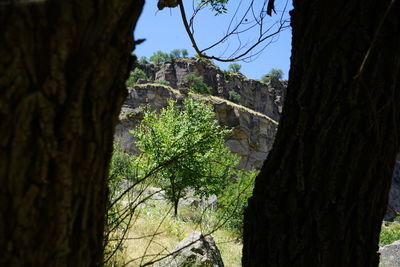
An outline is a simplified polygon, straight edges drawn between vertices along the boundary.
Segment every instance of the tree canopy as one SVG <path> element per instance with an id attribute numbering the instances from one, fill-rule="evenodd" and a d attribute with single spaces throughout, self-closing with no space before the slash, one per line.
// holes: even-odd
<path id="1" fill-rule="evenodd" d="M 230 181 L 235 172 L 235 167 L 239 161 L 238 157 L 232 153 L 224 144 L 224 137 L 232 131 L 221 127 L 215 119 L 215 115 L 211 106 L 188 98 L 184 102 L 181 108 L 174 101 L 170 100 L 167 107 L 158 112 L 154 111 L 146 112 L 142 124 L 136 129 L 131 132 L 137 139 L 136 144 L 143 153 L 142 159 L 149 168 L 156 166 L 163 166 L 157 174 L 156 183 L 165 190 L 168 198 L 174 205 L 174 213 L 177 214 L 179 200 L 184 196 L 186 191 L 190 188 L 199 196 L 207 196 L 213 194 L 219 194 Z"/>

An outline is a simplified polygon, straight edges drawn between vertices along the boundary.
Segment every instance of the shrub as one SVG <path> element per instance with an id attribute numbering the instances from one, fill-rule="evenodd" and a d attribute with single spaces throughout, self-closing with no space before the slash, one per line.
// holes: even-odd
<path id="1" fill-rule="evenodd" d="M 197 75 L 193 73 L 186 75 L 184 79 L 184 82 L 187 83 L 190 91 L 195 93 L 204 94 L 209 94 L 211 91 L 211 87 L 207 86 L 204 82 L 203 77 Z"/>
<path id="2" fill-rule="evenodd" d="M 126 153 L 118 150 L 117 145 L 115 145 L 111 161 L 108 180 L 108 203 L 107 208 L 106 223 L 104 231 L 104 246 L 105 261 L 110 263 L 114 261 L 113 256 L 116 251 L 121 251 L 124 247 L 122 241 L 127 230 L 129 228 L 126 222 L 126 220 L 122 219 L 120 212 L 121 208 L 121 203 L 115 203 L 115 200 L 121 195 L 122 182 L 127 181 L 133 182 L 137 179 L 136 172 L 136 168 L 132 161 L 132 157 Z"/>
<path id="3" fill-rule="evenodd" d="M 276 69 L 274 68 L 270 70 L 269 75 L 271 77 L 273 77 L 277 79 L 282 79 L 284 72 L 280 69 Z"/>
<path id="4" fill-rule="evenodd" d="M 157 185 L 164 189 L 168 200 L 173 204 L 175 217 L 177 214 L 179 199 L 185 196 L 186 189 L 191 188 L 199 196 L 208 196 L 212 194 L 220 194 L 229 181 L 228 177 L 232 176 L 239 161 L 238 156 L 232 154 L 224 144 L 224 137 L 232 131 L 220 127 L 210 106 L 189 98 L 184 101 L 182 108 L 177 106 L 175 102 L 169 101 L 167 107 L 161 110 L 160 114 L 153 112 L 146 112 L 143 121 L 136 130 L 131 132 L 137 139 L 136 144 L 143 153 L 141 157 L 149 166 L 162 166 L 157 173 Z"/>
<path id="5" fill-rule="evenodd" d="M 186 49 L 182 49 L 181 52 L 183 57 L 187 57 L 188 55 L 188 50 Z"/>
<path id="6" fill-rule="evenodd" d="M 169 61 L 172 61 L 174 58 L 171 57 L 171 54 L 165 53 L 159 50 L 160 51 L 156 51 L 150 58 L 150 61 L 155 64 L 162 64 Z"/>
<path id="7" fill-rule="evenodd" d="M 231 71 L 235 72 L 239 72 L 241 68 L 241 65 L 236 63 L 233 63 L 228 66 Z"/>
<path id="8" fill-rule="evenodd" d="M 140 57 L 140 59 L 138 61 L 138 63 L 143 64 L 147 64 L 148 62 L 148 60 L 146 56 L 144 56 Z"/>
<path id="9" fill-rule="evenodd" d="M 181 57 L 181 50 L 179 49 L 175 49 L 171 51 L 170 54 L 170 58 L 177 58 Z"/>
<path id="10" fill-rule="evenodd" d="M 270 82 L 270 78 L 269 74 L 265 74 L 267 75 L 263 75 L 262 79 L 260 80 L 265 83 L 269 83 Z"/>
<path id="11" fill-rule="evenodd" d="M 273 68 L 274 69 L 271 69 L 269 73 L 265 75 L 261 78 L 261 81 L 265 83 L 269 83 L 271 79 L 271 78 L 282 79 L 284 73 L 281 69 L 277 69 Z"/>
<path id="12" fill-rule="evenodd" d="M 157 80 L 156 83 L 159 84 L 163 85 L 170 86 L 170 82 L 165 80 Z"/>
<path id="13" fill-rule="evenodd" d="M 245 208 L 247 207 L 248 199 L 252 194 L 254 186 L 255 179 L 259 172 L 260 171 L 254 171 L 238 170 L 236 174 L 237 176 L 235 182 L 231 183 L 224 189 L 222 194 L 218 196 L 218 200 L 220 207 L 217 212 L 217 216 L 222 220 L 226 220 L 226 226 L 237 231 L 242 236 L 243 223 L 243 219 Z"/>
<path id="14" fill-rule="evenodd" d="M 126 86 L 132 86 L 136 84 L 139 78 L 140 79 L 148 79 L 144 71 L 136 67 L 133 71 L 131 71 L 130 75 L 127 81 L 126 82 Z"/>
<path id="15" fill-rule="evenodd" d="M 240 94 L 239 94 L 235 91 L 234 90 L 230 90 L 228 93 L 228 100 L 229 100 L 235 103 L 239 103 L 241 97 Z"/>
<path id="16" fill-rule="evenodd" d="M 395 241 L 400 240 L 400 223 L 394 222 L 395 223 L 390 223 L 387 225 L 382 225 L 381 231 L 380 234 L 380 238 L 379 245 L 382 246 L 390 244 L 394 242 Z"/>
<path id="17" fill-rule="evenodd" d="M 224 79 L 228 81 L 229 79 L 230 81 L 231 76 L 230 72 L 226 70 L 224 70 L 223 73 Z"/>

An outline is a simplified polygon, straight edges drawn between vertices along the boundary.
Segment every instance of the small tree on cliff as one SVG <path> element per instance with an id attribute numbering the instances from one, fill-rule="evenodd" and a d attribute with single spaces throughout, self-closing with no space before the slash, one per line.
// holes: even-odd
<path id="1" fill-rule="evenodd" d="M 231 71 L 235 72 L 239 72 L 241 68 L 241 65 L 237 63 L 230 63 L 232 64 L 228 64 L 230 65 L 228 66 Z"/>
<path id="2" fill-rule="evenodd" d="M 184 196 L 187 189 L 192 188 L 197 196 L 205 196 L 213 194 L 219 194 L 229 182 L 229 178 L 234 175 L 235 167 L 239 161 L 237 156 L 231 153 L 228 148 L 224 146 L 224 137 L 231 132 L 219 126 L 211 106 L 188 98 L 183 104 L 182 108 L 178 107 L 174 101 L 168 101 L 168 107 L 161 110 L 160 114 L 153 112 L 146 112 L 142 124 L 132 133 L 138 139 L 136 143 L 143 153 L 142 157 L 146 164 L 157 166 L 163 165 L 162 169 L 157 173 L 157 184 L 165 190 L 168 198 L 174 206 L 174 215 L 177 216 L 179 200 Z"/>

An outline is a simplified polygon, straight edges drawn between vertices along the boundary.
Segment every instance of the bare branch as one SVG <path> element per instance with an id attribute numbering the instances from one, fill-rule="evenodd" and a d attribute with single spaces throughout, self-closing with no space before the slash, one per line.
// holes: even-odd
<path id="1" fill-rule="evenodd" d="M 270 0 L 268 1 L 267 14 L 270 16 L 272 16 L 272 11 L 276 14 L 275 8 L 274 5 L 275 0 Z"/>
<path id="2" fill-rule="evenodd" d="M 188 21 L 184 5 L 182 0 L 177 0 L 184 26 L 194 49 L 199 56 L 208 59 L 213 59 L 221 62 L 244 61 L 250 61 L 259 55 L 269 44 L 273 43 L 275 37 L 283 30 L 290 27 L 288 19 L 284 19 L 284 14 L 286 14 L 287 0 L 279 20 L 268 27 L 266 27 L 266 15 L 272 15 L 272 11 L 276 14 L 274 3 L 274 0 L 264 0 L 258 13 L 254 6 L 256 1 L 252 0 L 242 14 L 238 19 L 240 9 L 242 4 L 242 0 L 237 3 L 239 3 L 230 21 L 225 34 L 217 41 L 205 48 L 200 48 L 194 36 L 194 22 L 195 18 L 204 7 L 204 5 L 200 5 L 196 7 L 193 6 L 193 12 L 190 18 L 189 23 Z M 207 55 L 206 52 L 230 40 L 232 37 L 236 37 L 237 48 L 227 57 L 222 57 L 228 50 L 229 44 L 222 55 L 218 56 L 211 55 Z M 256 28 L 258 27 L 254 41 L 250 41 L 242 42 L 241 38 L 243 34 Z M 261 47 L 258 51 L 254 51 L 260 44 L 266 42 L 266 46 Z M 250 15 L 252 19 L 247 19 Z M 192 4 L 196 5 L 194 0 Z"/>

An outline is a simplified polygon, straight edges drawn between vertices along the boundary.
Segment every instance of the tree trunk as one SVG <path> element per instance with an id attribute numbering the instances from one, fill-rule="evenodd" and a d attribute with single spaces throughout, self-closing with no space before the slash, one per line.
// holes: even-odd
<path id="1" fill-rule="evenodd" d="M 134 46 L 132 33 L 142 8 L 144 0 L 80 0 L 58 1 L 49 0 L 38 4 L 0 4 L 0 169 L 0 266 L 91 266 L 100 265 L 102 260 L 102 241 L 107 193 L 106 181 L 111 153 L 114 128 L 126 93 L 124 84 L 133 60 L 129 55 Z"/>
<path id="2" fill-rule="evenodd" d="M 176 198 L 173 202 L 174 214 L 174 218 L 177 218 L 178 214 L 179 198 L 177 200 Z"/>
<path id="3" fill-rule="evenodd" d="M 274 146 L 257 179 L 254 192 L 245 215 L 244 232 L 243 266 L 377 266 L 379 258 L 377 252 L 380 227 L 385 210 L 392 172 L 399 143 L 400 100 L 399 96 L 400 42 L 400 1 L 347 0 L 331 1 L 294 0 L 294 8 L 292 12 L 293 44 L 290 75 L 286 103 Z"/>

